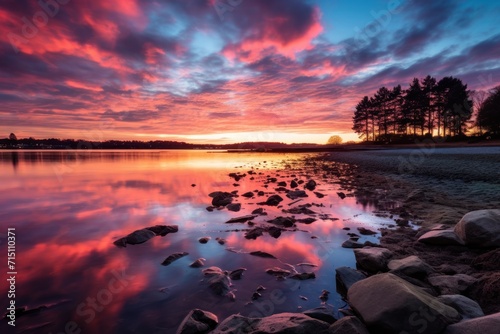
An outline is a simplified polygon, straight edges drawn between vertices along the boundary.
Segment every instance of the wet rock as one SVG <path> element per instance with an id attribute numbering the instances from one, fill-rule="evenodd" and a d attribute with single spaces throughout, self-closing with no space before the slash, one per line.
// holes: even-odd
<path id="1" fill-rule="evenodd" d="M 494 210 L 479 210 L 470 212 L 464 215 L 457 225 L 455 226 L 454 231 L 465 243 L 468 246 L 487 248 L 492 247 L 500 247 L 500 209 Z"/>
<path id="2" fill-rule="evenodd" d="M 268 252 L 258 251 L 254 251 L 249 253 L 251 255 L 266 258 L 270 258 L 277 259 L 276 257 L 271 254 L 267 253 Z"/>
<path id="3" fill-rule="evenodd" d="M 227 223 L 225 224 L 236 223 L 243 223 L 253 219 L 258 216 L 254 215 L 246 215 L 244 216 L 243 216 L 232 218 L 224 223 Z"/>
<path id="4" fill-rule="evenodd" d="M 322 290 L 321 295 L 320 294 L 319 298 L 324 304 L 328 300 L 330 292 L 327 290 Z"/>
<path id="5" fill-rule="evenodd" d="M 276 239 L 280 237 L 282 232 L 282 229 L 277 227 L 272 226 L 268 228 L 267 227 L 267 231 L 271 237 L 276 238 Z"/>
<path id="6" fill-rule="evenodd" d="M 217 295 L 223 296 L 228 294 L 230 290 L 230 284 L 231 286 L 230 280 L 226 272 L 217 267 L 210 267 L 202 271 L 208 282 L 209 286 L 213 292 Z"/>
<path id="7" fill-rule="evenodd" d="M 464 245 L 464 243 L 456 234 L 453 230 L 432 230 L 419 237 L 418 241 L 422 243 L 434 245 Z"/>
<path id="8" fill-rule="evenodd" d="M 241 210 L 241 203 L 230 203 L 232 204 L 229 204 L 225 207 L 230 211 L 237 212 Z"/>
<path id="9" fill-rule="evenodd" d="M 304 183 L 306 181 L 302 180 L 298 180 L 297 182 L 299 185 Z"/>
<path id="10" fill-rule="evenodd" d="M 313 214 L 317 213 L 304 206 L 299 206 L 286 210 L 281 210 L 285 213 L 296 214 Z"/>
<path id="11" fill-rule="evenodd" d="M 316 183 L 314 180 L 310 179 L 305 185 L 304 187 L 309 190 L 311 191 L 315 190 L 317 184 Z"/>
<path id="12" fill-rule="evenodd" d="M 386 271 L 388 262 L 393 255 L 391 251 L 385 248 L 371 247 L 367 247 L 360 249 L 354 249 L 356 261 L 361 268 L 373 273 L 380 271 Z"/>
<path id="13" fill-rule="evenodd" d="M 354 238 L 350 238 L 342 243 L 341 247 L 346 248 L 363 248 L 364 246 L 365 245 L 356 241 L 358 239 Z"/>
<path id="14" fill-rule="evenodd" d="M 343 200 L 345 197 L 346 199 L 346 194 L 342 192 L 337 192 L 337 195 Z"/>
<path id="15" fill-rule="evenodd" d="M 178 232 L 178 225 L 157 225 L 145 228 L 153 232 L 158 236 L 165 236 L 170 233 L 174 233 Z"/>
<path id="16" fill-rule="evenodd" d="M 139 230 L 137 230 L 129 234 L 125 237 L 119 239 L 113 242 L 116 246 L 121 247 L 126 247 L 127 244 L 134 245 L 143 243 L 156 236 L 157 234 L 154 232 L 146 228 Z"/>
<path id="17" fill-rule="evenodd" d="M 290 188 L 293 188 L 291 189 L 298 187 L 298 183 L 294 180 L 293 179 L 290 183 Z"/>
<path id="18" fill-rule="evenodd" d="M 206 207 L 206 210 L 209 212 L 213 212 L 214 209 L 217 209 L 213 206 L 210 206 Z"/>
<path id="19" fill-rule="evenodd" d="M 210 237 L 202 237 L 198 239 L 198 242 L 202 244 L 204 244 L 208 243 L 208 241 L 212 238 Z"/>
<path id="20" fill-rule="evenodd" d="M 188 255 L 190 253 L 184 252 L 176 252 L 178 253 L 174 253 L 166 258 L 161 264 L 164 266 L 168 266 L 169 265 L 175 261 L 183 257 Z"/>
<path id="21" fill-rule="evenodd" d="M 289 190 L 287 188 L 283 187 L 282 187 L 275 188 L 275 191 L 278 192 L 288 192 Z"/>
<path id="22" fill-rule="evenodd" d="M 340 319 L 333 324 L 329 328 L 329 332 L 337 334 L 370 334 L 368 330 L 364 324 L 357 317 L 353 316 L 347 316 Z"/>
<path id="23" fill-rule="evenodd" d="M 190 267 L 195 268 L 199 268 L 203 266 L 204 266 L 204 261 L 207 259 L 201 258 L 200 258 L 196 260 L 189 265 Z"/>
<path id="24" fill-rule="evenodd" d="M 286 277 L 290 275 L 291 273 L 289 270 L 280 268 L 278 267 L 274 267 L 272 268 L 266 269 L 266 273 L 267 273 L 274 276 Z"/>
<path id="25" fill-rule="evenodd" d="M 198 309 L 194 309 L 186 316 L 180 325 L 176 333 L 177 334 L 201 334 L 208 333 L 217 327 L 218 321 L 217 316 L 212 313 Z"/>
<path id="26" fill-rule="evenodd" d="M 306 224 L 310 224 L 316 221 L 317 219 L 310 217 L 306 218 L 303 218 L 294 220 L 297 221 L 295 222 Z"/>
<path id="27" fill-rule="evenodd" d="M 233 280 L 239 280 L 241 279 L 243 274 L 247 269 L 245 268 L 239 268 L 235 270 L 234 270 L 229 273 L 229 277 Z"/>
<path id="28" fill-rule="evenodd" d="M 215 192 L 208 195 L 212 197 L 212 206 L 218 207 L 221 206 L 225 206 L 231 203 L 232 203 L 234 195 L 230 193 L 226 192 Z"/>
<path id="29" fill-rule="evenodd" d="M 220 245 L 223 245 L 227 242 L 226 239 L 218 237 L 215 239 Z"/>
<path id="30" fill-rule="evenodd" d="M 252 211 L 252 215 L 267 215 L 267 214 L 264 210 L 263 208 L 258 208 Z"/>
<path id="31" fill-rule="evenodd" d="M 258 191 L 257 195 L 260 196 L 264 196 L 265 194 L 265 192 L 263 191 Z"/>
<path id="32" fill-rule="evenodd" d="M 388 267 L 391 272 L 400 272 L 406 275 L 411 277 L 422 278 L 435 271 L 429 265 L 416 256 L 410 256 L 405 258 L 394 260 L 389 261 Z"/>
<path id="33" fill-rule="evenodd" d="M 263 235 L 264 229 L 259 227 L 256 227 L 246 232 L 244 237 L 247 239 L 251 239 L 254 240 Z"/>
<path id="34" fill-rule="evenodd" d="M 330 324 L 334 323 L 337 319 L 335 318 L 334 313 L 333 307 L 320 306 L 309 310 L 303 311 L 302 313 L 312 318 L 320 320 L 326 322 Z"/>
<path id="35" fill-rule="evenodd" d="M 322 198 L 326 196 L 327 195 L 318 192 L 314 192 L 314 194 L 315 194 L 317 198 Z"/>
<path id="36" fill-rule="evenodd" d="M 294 225 L 295 221 L 295 219 L 291 217 L 284 217 L 281 216 L 277 217 L 275 219 L 269 220 L 267 222 L 278 226 L 291 227 Z"/>
<path id="37" fill-rule="evenodd" d="M 301 198 L 308 197 L 308 196 L 306 192 L 302 190 L 293 190 L 295 191 L 290 191 L 285 195 L 289 198 L 293 200 L 298 199 L 296 198 Z"/>
<path id="38" fill-rule="evenodd" d="M 254 300 L 255 300 L 261 297 L 262 295 L 262 294 L 256 291 L 252 294 L 252 295 L 251 299 Z"/>
<path id="39" fill-rule="evenodd" d="M 292 279 L 301 280 L 305 280 L 312 279 L 316 278 L 316 276 L 314 272 L 303 272 L 305 273 L 300 273 L 294 274 L 289 277 Z"/>
<path id="40" fill-rule="evenodd" d="M 275 334 L 308 333 L 320 333 L 326 331 L 330 325 L 323 321 L 315 319 L 303 314 L 297 313 L 281 313 L 279 314 L 275 314 L 268 317 L 260 318 L 250 318 L 239 315 L 233 315 L 224 320 L 211 334 L 247 333 L 252 334 L 258 334 L 271 333 Z"/>
<path id="41" fill-rule="evenodd" d="M 377 234 L 377 232 L 367 228 L 362 227 L 358 227 L 357 229 L 361 235 L 373 235 Z"/>
<path id="42" fill-rule="evenodd" d="M 421 333 L 436 334 L 442 332 L 448 325 L 459 321 L 461 317 L 456 310 L 443 304 L 436 298 L 426 293 L 421 289 L 390 273 L 386 273 L 369 277 L 354 284 L 348 291 L 348 299 L 351 306 L 361 317 L 372 333 Z M 422 319 L 423 324 L 417 323 L 417 319 Z M 426 318 L 421 317 L 424 311 Z"/>
<path id="43" fill-rule="evenodd" d="M 481 308 L 477 302 L 469 298 L 462 295 L 457 294 L 455 295 L 442 295 L 438 297 L 437 296 L 438 300 L 444 304 L 454 308 L 462 316 L 463 320 L 481 317 L 485 315 L 484 314 Z"/>
<path id="44" fill-rule="evenodd" d="M 287 183 L 283 181 L 279 182 L 276 184 L 280 187 L 286 187 L 287 185 Z"/>
<path id="45" fill-rule="evenodd" d="M 429 284 L 433 286 L 440 294 L 458 294 L 463 293 L 466 289 L 477 281 L 477 279 L 471 276 L 463 274 L 456 274 L 454 275 L 433 275 L 428 277 Z"/>
<path id="46" fill-rule="evenodd" d="M 262 202 L 258 204 L 262 205 L 277 206 L 283 199 L 281 196 L 277 195 L 272 195 L 265 201 L 267 202 Z"/>
<path id="47" fill-rule="evenodd" d="M 249 191 L 250 192 L 247 192 L 241 195 L 242 196 L 248 198 L 250 198 L 254 196 L 254 193 Z"/>
<path id="48" fill-rule="evenodd" d="M 500 313 L 496 313 L 487 316 L 471 319 L 470 319 L 454 324 L 447 327 L 443 334 L 470 334 L 474 333 L 485 334 L 490 334 L 498 333 L 500 326 Z"/>
<path id="49" fill-rule="evenodd" d="M 366 275 L 357 270 L 345 266 L 341 267 L 335 269 L 336 273 L 336 277 L 337 289 L 338 292 L 345 296 L 353 284 L 357 282 L 366 278 Z"/>

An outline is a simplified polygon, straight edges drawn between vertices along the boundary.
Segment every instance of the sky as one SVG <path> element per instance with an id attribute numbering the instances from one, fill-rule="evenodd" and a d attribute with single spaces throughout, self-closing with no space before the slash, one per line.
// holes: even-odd
<path id="1" fill-rule="evenodd" d="M 422 78 L 429 74 L 437 78 L 452 76 L 460 78 L 473 90 L 487 90 L 500 84 L 500 2 L 484 0 L 444 0 L 428 1 L 406 0 L 115 0 L 97 1 L 54 0 L 1 0 L 0 8 L 0 137 L 7 137 L 12 131 L 20 138 L 68 138 L 90 140 L 174 140 L 195 143 L 230 143 L 258 141 L 325 143 L 331 135 L 339 135 L 346 141 L 359 139 L 352 131 L 352 116 L 356 103 L 366 95 L 371 96 L 381 86 L 407 85 L 415 77 Z"/>

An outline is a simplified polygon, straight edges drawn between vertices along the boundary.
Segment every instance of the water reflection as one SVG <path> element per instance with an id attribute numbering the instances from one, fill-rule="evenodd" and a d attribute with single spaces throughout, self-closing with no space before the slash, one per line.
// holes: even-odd
<path id="1" fill-rule="evenodd" d="M 281 163 L 304 155 L 266 154 L 235 154 L 175 151 L 98 152 L 0 152 L 0 218 L 3 226 L 15 226 L 18 234 L 18 251 L 17 305 L 32 308 L 42 305 L 49 307 L 18 318 L 17 328 L 26 332 L 47 333 L 65 332 L 67 326 L 79 328 L 84 332 L 173 332 L 189 310 L 196 307 L 208 310 L 223 318 L 238 312 L 244 315 L 258 315 L 318 307 L 321 290 L 326 289 L 332 292 L 329 302 L 338 308 L 344 304 L 334 292 L 334 268 L 345 265 L 354 266 L 352 251 L 339 247 L 346 237 L 341 228 L 387 222 L 358 205 L 355 197 L 337 198 L 338 184 L 320 179 L 317 191 L 328 195 L 320 199 L 313 195 L 302 202 L 323 205 L 311 207 L 317 212 L 339 220 L 319 219 L 311 225 L 297 224 L 298 231 L 287 230 L 277 240 L 266 234 L 256 240 L 245 240 L 243 229 L 250 228 L 245 224 L 223 224 L 230 218 L 250 213 L 266 196 L 246 199 L 240 196 L 237 201 L 243 204 L 241 211 L 236 213 L 225 210 L 209 212 L 205 209 L 210 203 L 209 193 L 216 190 L 245 192 L 259 190 L 270 192 L 276 185 L 263 186 L 268 175 L 289 181 L 293 175 L 305 181 L 307 172 L 292 163 L 285 171 Z M 247 269 L 242 280 L 232 282 L 236 300 L 213 295 L 202 278 L 201 269 L 190 268 L 188 264 L 201 257 L 206 259 L 206 267 L 215 265 L 227 271 L 242 267 Z M 156 224 L 179 225 L 179 232 L 162 237 L 156 237 L 143 244 L 119 248 L 113 246 L 113 241 L 135 230 Z M 317 279 L 304 281 L 279 281 L 264 272 L 267 267 L 295 265 L 302 262 L 314 263 Z M 267 207 L 268 216 L 260 216 L 253 221 L 258 225 L 284 213 L 278 207 Z M 236 170 L 244 173 L 251 168 L 256 172 L 252 181 L 248 175 L 236 183 L 226 175 Z M 185 251 L 190 254 L 166 267 L 159 265 L 171 253 Z M 262 299 L 249 304 L 253 292 L 259 284 L 266 287 Z M 274 254 L 279 260 L 254 257 L 247 253 L 258 250 Z M 270 303 L 270 293 L 280 290 L 286 303 Z M 211 239 L 206 245 L 198 243 L 197 238 L 210 235 Z M 215 242 L 217 236 L 227 240 L 225 246 Z M 283 209 L 292 201 L 283 195 Z M 1 332 L 8 330 L 4 321 L 0 327 Z"/>

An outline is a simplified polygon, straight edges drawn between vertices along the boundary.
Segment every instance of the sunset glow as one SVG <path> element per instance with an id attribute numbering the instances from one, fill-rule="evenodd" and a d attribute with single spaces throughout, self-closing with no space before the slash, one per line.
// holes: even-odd
<path id="1" fill-rule="evenodd" d="M 13 132 L 20 138 L 68 138 L 92 140 L 172 140 L 196 143 L 232 143 L 252 141 L 325 143 L 331 135 L 339 135 L 346 141 L 359 139 L 351 129 L 354 107 L 363 96 L 372 94 L 380 86 L 407 85 L 413 78 L 457 76 L 473 90 L 486 90 L 497 85 L 500 74 L 500 34 L 495 29 L 500 7 L 492 1 L 455 1 L 449 0 L 426 2 L 410 1 L 357 0 L 348 2 L 325 0 L 192 0 L 121 1 L 5 0 L 0 3 L 0 119 L 0 138 Z"/>

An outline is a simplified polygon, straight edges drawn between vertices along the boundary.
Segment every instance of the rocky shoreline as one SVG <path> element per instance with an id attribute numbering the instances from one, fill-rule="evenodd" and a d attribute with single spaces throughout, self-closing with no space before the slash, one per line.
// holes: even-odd
<path id="1" fill-rule="evenodd" d="M 466 173 L 471 192 L 463 192 L 461 196 L 454 196 L 453 191 L 442 192 L 443 178 L 433 176 L 420 183 L 422 175 L 394 173 L 394 169 L 370 163 L 363 164 L 359 156 L 321 157 L 305 161 L 309 166 L 320 170 L 329 164 L 330 160 L 353 164 L 353 168 L 338 175 L 343 189 L 347 192 L 354 192 L 358 200 L 366 199 L 374 202 L 381 215 L 396 216 L 394 228 L 382 230 L 380 245 L 356 245 L 354 251 L 358 268 L 336 268 L 337 289 L 344 295 L 350 306 L 340 311 L 345 316 L 337 320 L 327 307 L 321 307 L 300 313 L 282 313 L 260 318 L 250 318 L 239 315 L 233 315 L 219 323 L 217 317 L 209 312 L 197 309 L 189 312 L 176 333 L 420 333 L 497 333 L 500 323 L 500 214 L 498 197 L 491 198 L 498 186 L 496 180 L 485 184 L 483 195 L 475 193 L 474 182 L 485 182 L 481 176 L 476 180 L 470 173 Z M 432 163 L 440 156 L 426 157 Z M 465 180 L 456 180 L 462 187 Z M 418 229 L 412 228 L 413 224 L 420 225 Z"/>

